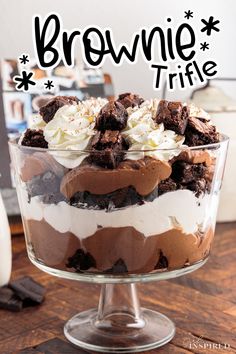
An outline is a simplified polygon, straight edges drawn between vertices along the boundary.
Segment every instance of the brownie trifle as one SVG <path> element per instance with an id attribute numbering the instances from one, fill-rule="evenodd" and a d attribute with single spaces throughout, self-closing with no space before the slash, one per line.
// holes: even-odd
<path id="1" fill-rule="evenodd" d="M 21 185 L 19 194 L 25 230 L 30 251 L 30 257 L 47 266 L 71 272 L 111 274 L 136 274 L 165 271 L 183 268 L 205 259 L 208 255 L 213 236 L 214 213 L 208 213 L 218 195 L 212 192 L 212 180 L 214 176 L 217 146 L 211 145 L 220 141 L 220 136 L 207 114 L 200 109 L 180 102 L 170 102 L 156 99 L 146 100 L 135 94 L 126 93 L 119 95 L 117 100 L 108 101 L 101 98 L 80 101 L 75 97 L 56 96 L 40 109 L 33 126 L 25 131 L 19 140 L 21 151 Z"/>

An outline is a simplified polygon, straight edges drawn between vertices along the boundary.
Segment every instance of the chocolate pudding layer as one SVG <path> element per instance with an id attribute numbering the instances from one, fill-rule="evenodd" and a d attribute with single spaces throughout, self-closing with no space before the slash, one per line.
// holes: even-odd
<path id="1" fill-rule="evenodd" d="M 61 233 L 52 228 L 45 220 L 38 221 L 32 220 L 24 220 L 25 227 L 28 235 L 28 242 L 34 257 L 43 264 L 50 267 L 73 272 L 118 273 L 138 274 L 179 269 L 191 265 L 204 259 L 208 256 L 213 236 L 213 232 L 211 228 L 203 234 L 185 234 L 179 229 L 173 229 L 163 233 L 147 237 L 138 231 L 133 227 L 128 227 L 117 228 L 109 227 L 99 229 L 92 235 L 80 240 L 70 232 Z"/>

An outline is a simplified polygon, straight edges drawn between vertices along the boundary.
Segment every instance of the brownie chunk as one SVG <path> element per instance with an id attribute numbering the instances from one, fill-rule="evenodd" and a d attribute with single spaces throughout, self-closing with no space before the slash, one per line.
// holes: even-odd
<path id="1" fill-rule="evenodd" d="M 205 145 L 219 142 L 219 134 L 216 130 L 216 127 L 210 124 L 207 120 L 199 118 L 193 117 L 189 117 L 188 122 L 187 128 L 185 132 L 185 141 L 184 143 L 189 146 L 194 146 Z"/>
<path id="2" fill-rule="evenodd" d="M 73 256 L 68 258 L 68 263 L 65 265 L 69 268 L 74 268 L 76 272 L 79 272 L 87 270 L 92 267 L 95 268 L 96 266 L 96 262 L 92 255 L 88 252 L 87 253 L 82 249 L 78 249 Z"/>
<path id="3" fill-rule="evenodd" d="M 160 251 L 160 253 L 158 261 L 155 267 L 155 269 L 167 269 L 168 267 L 168 260 L 166 256 L 165 257 L 162 251 Z"/>
<path id="4" fill-rule="evenodd" d="M 90 154 L 90 161 L 100 166 L 108 168 L 116 168 L 119 163 L 123 160 L 124 154 L 124 150 L 128 150 L 128 144 L 122 136 L 119 131 L 107 130 L 105 132 L 99 131 L 92 139 L 91 143 L 90 143 L 92 151 Z"/>
<path id="5" fill-rule="evenodd" d="M 204 178 L 200 178 L 187 184 L 187 188 L 195 193 L 196 197 L 199 197 L 201 194 L 207 192 L 205 191 L 210 191 L 210 183 Z"/>
<path id="6" fill-rule="evenodd" d="M 175 191 L 177 189 L 177 185 L 176 182 L 174 182 L 172 178 L 169 177 L 169 178 L 165 180 L 160 182 L 158 186 L 158 194 L 161 195 L 167 192 Z"/>
<path id="7" fill-rule="evenodd" d="M 119 102 L 127 109 L 129 107 L 133 107 L 141 105 L 144 101 L 144 99 L 138 95 L 137 94 L 127 93 L 123 93 L 125 94 L 120 94 L 118 97 L 117 102 Z"/>
<path id="8" fill-rule="evenodd" d="M 158 105 L 157 112 L 155 119 L 156 123 L 160 124 L 161 123 L 165 124 L 164 125 L 165 129 L 172 130 L 179 134 L 183 135 L 187 126 L 189 114 L 189 109 L 187 106 L 183 106 L 181 102 L 169 102 L 165 100 L 161 100 Z"/>
<path id="9" fill-rule="evenodd" d="M 123 259 L 121 259 L 121 258 L 117 260 L 111 268 L 104 271 L 104 273 L 111 274 L 119 274 L 128 273 L 128 269 Z"/>
<path id="10" fill-rule="evenodd" d="M 79 100 L 76 96 L 56 96 L 50 100 L 43 106 L 40 108 L 39 112 L 45 122 L 47 123 L 52 120 L 54 116 L 58 109 L 65 105 L 74 105 L 78 104 Z"/>
<path id="11" fill-rule="evenodd" d="M 126 127 L 128 116 L 128 114 L 125 108 L 120 102 L 114 101 L 110 101 L 103 107 L 101 109 L 96 119 L 96 123 L 95 128 L 100 131 L 111 130 L 115 131 L 118 130 L 120 131 Z"/>
<path id="12" fill-rule="evenodd" d="M 172 166 L 172 173 L 171 177 L 172 177 L 174 181 L 182 184 L 186 184 L 188 183 L 204 177 L 207 171 L 207 167 L 202 164 L 193 164 L 182 161 L 176 161 Z"/>
<path id="13" fill-rule="evenodd" d="M 42 148 L 48 148 L 48 143 L 45 139 L 42 130 L 39 130 L 27 129 L 21 142 L 21 145 L 24 146 Z"/>

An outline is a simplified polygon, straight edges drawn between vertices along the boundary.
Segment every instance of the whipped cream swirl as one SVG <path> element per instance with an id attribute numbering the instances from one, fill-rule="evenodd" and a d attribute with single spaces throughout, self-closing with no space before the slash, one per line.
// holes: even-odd
<path id="1" fill-rule="evenodd" d="M 158 100 L 154 99 L 155 100 L 145 101 L 140 107 L 136 107 L 129 111 L 129 117 L 127 123 L 127 128 L 122 133 L 130 143 L 129 153 L 127 154 L 127 158 L 134 160 L 140 159 L 147 155 L 161 160 L 167 161 L 180 153 L 179 149 L 183 144 L 184 140 L 184 136 L 178 135 L 173 130 L 165 130 L 163 124 L 156 124 L 153 119 L 155 116 L 157 110 Z"/>
<path id="2" fill-rule="evenodd" d="M 94 98 L 81 102 L 77 105 L 65 105 L 58 110 L 51 121 L 44 127 L 44 135 L 45 139 L 48 143 L 48 149 L 63 150 L 65 151 L 61 151 L 51 152 L 57 161 L 68 168 L 73 168 L 79 165 L 87 155 L 87 154 L 82 151 L 87 147 L 91 137 L 97 132 L 94 129 L 96 116 L 102 107 L 107 103 L 107 99 L 92 99 Z M 71 150 L 67 153 L 65 150 Z M 74 152 L 70 152 L 74 150 Z"/>

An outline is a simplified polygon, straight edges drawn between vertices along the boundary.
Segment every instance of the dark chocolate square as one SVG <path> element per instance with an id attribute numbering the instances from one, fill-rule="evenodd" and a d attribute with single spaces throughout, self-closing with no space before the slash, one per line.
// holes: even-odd
<path id="1" fill-rule="evenodd" d="M 20 299 L 25 301 L 26 299 L 40 304 L 41 303 L 43 302 L 45 293 L 45 288 L 41 285 L 33 280 L 31 277 L 27 276 L 24 277 L 16 280 L 10 283 L 9 282 L 9 287 L 15 292 Z"/>
<path id="2" fill-rule="evenodd" d="M 3 287 L 1 288 L 0 289 L 0 308 L 15 312 L 19 312 L 22 309 L 23 305 L 23 301 L 15 294 L 13 290 L 7 287 Z"/>

